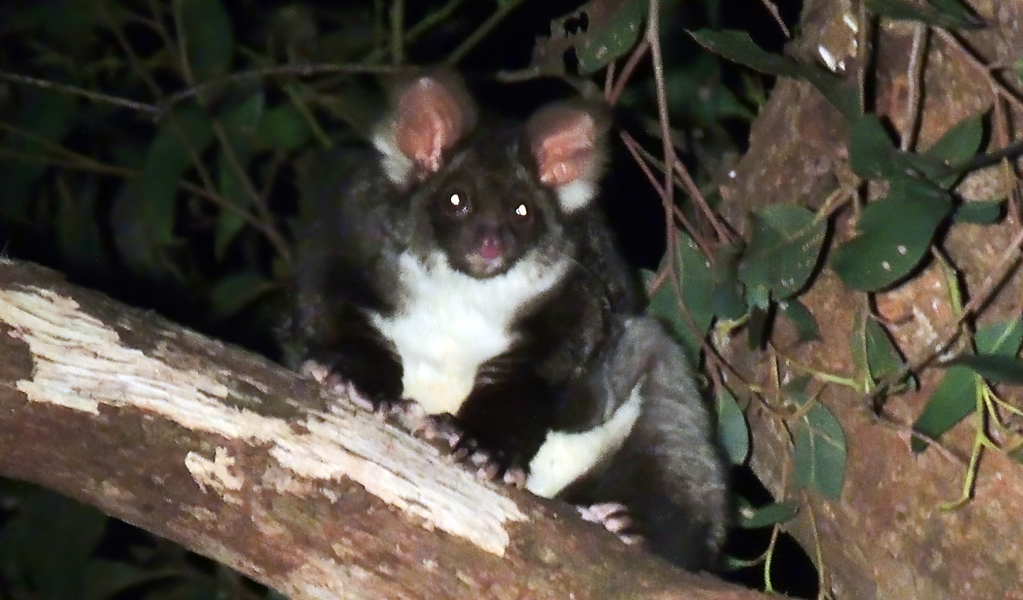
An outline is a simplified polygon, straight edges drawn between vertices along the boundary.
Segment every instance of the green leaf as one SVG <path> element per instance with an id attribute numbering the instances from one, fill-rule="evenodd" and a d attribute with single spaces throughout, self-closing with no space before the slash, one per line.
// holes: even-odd
<path id="1" fill-rule="evenodd" d="M 799 64 L 793 60 L 784 56 L 767 52 L 754 42 L 747 31 L 737 30 L 717 30 L 701 29 L 690 34 L 698 43 L 714 53 L 726 59 L 740 64 L 762 73 L 770 75 L 798 78 L 802 75 L 802 70 Z"/>
<path id="2" fill-rule="evenodd" d="M 702 342 L 713 320 L 710 278 L 710 268 L 706 259 L 688 235 L 678 231 L 676 251 L 674 262 L 676 278 L 681 289 L 681 296 L 671 278 L 667 278 L 653 293 L 648 310 L 652 314 L 668 324 L 673 334 L 683 345 L 688 357 L 694 364 L 698 364 L 702 348 Z M 680 311 L 680 304 L 687 312 L 699 332 L 695 332 Z"/>
<path id="3" fill-rule="evenodd" d="M 739 526 L 745 529 L 756 529 L 768 527 L 791 520 L 798 513 L 799 505 L 791 501 L 785 501 L 754 508 L 750 506 L 744 506 L 739 511 Z"/>
<path id="4" fill-rule="evenodd" d="M 801 419 L 801 423 L 795 433 L 794 468 L 795 485 L 802 489 L 815 489 L 824 496 L 834 500 L 840 499 L 844 481 L 844 474 L 846 459 L 846 447 L 843 430 L 837 420 L 829 410 L 819 403 L 814 403 Z"/>
<path id="5" fill-rule="evenodd" d="M 1023 384 L 1023 362 L 1014 356 L 996 355 L 964 355 L 949 361 L 949 364 L 965 366 L 988 381 L 1015 384 Z"/>
<path id="6" fill-rule="evenodd" d="M 16 112 L 4 114 L 17 129 L 43 141 L 58 143 L 70 132 L 76 121 L 77 102 L 68 95 L 38 90 L 26 90 L 24 101 L 20 103 Z M 25 223 L 30 218 L 27 212 L 35 184 L 48 168 L 43 164 L 12 159 L 0 160 L 0 189 L 4 190 L 0 204 L 0 220 Z M 43 156 L 48 151 L 34 139 L 6 132 L 0 139 L 3 148 L 14 152 L 31 156 Z"/>
<path id="7" fill-rule="evenodd" d="M 978 354 L 987 355 L 1016 356 L 1023 344 L 1023 319 L 1016 319 L 987 323 L 979 326 L 974 336 L 974 340 Z"/>
<path id="8" fill-rule="evenodd" d="M 260 90 L 247 98 L 221 116 L 220 120 L 230 140 L 236 144 L 247 146 L 251 145 L 249 140 L 253 139 L 257 134 L 258 130 L 264 119 L 265 109 L 265 94 Z"/>
<path id="9" fill-rule="evenodd" d="M 995 223 L 1001 220 L 1004 215 L 1005 209 L 1004 201 L 976 201 L 964 202 L 957 207 L 953 217 L 954 221 L 958 223 L 987 224 Z"/>
<path id="10" fill-rule="evenodd" d="M 729 458 L 733 464 L 738 465 L 744 464 L 749 453 L 749 431 L 745 416 L 732 395 L 727 389 L 722 388 L 717 398 L 718 438 L 728 454 Z"/>
<path id="11" fill-rule="evenodd" d="M 850 166 L 857 175 L 865 179 L 891 179 L 905 176 L 904 166 L 899 158 L 899 152 L 893 143 L 888 132 L 876 115 L 871 113 L 864 115 L 856 121 L 851 130 L 848 145 Z"/>
<path id="12" fill-rule="evenodd" d="M 93 186 L 85 186 L 77 195 L 58 194 L 54 200 L 56 212 L 53 224 L 56 244 L 59 249 L 65 267 L 73 270 L 86 271 L 95 276 L 107 268 L 101 231 L 97 218 L 97 195 Z"/>
<path id="13" fill-rule="evenodd" d="M 140 190 L 143 200 L 143 217 L 150 233 L 158 243 L 168 243 L 173 239 L 178 183 L 185 169 L 191 165 L 192 153 L 200 155 L 213 138 L 212 125 L 208 117 L 199 111 L 186 109 L 177 112 L 163 124 L 148 150 L 140 183 Z"/>
<path id="14" fill-rule="evenodd" d="M 849 150 L 851 167 L 857 175 L 866 179 L 901 181 L 916 178 L 927 179 L 942 189 L 949 189 L 960 177 L 962 169 L 954 170 L 955 165 L 964 163 L 979 151 L 983 135 L 983 124 L 981 116 L 964 119 L 949 130 L 924 154 L 905 153 L 896 148 L 887 130 L 875 114 L 866 114 L 857 120 L 850 132 Z"/>
<path id="15" fill-rule="evenodd" d="M 972 29 L 983 27 L 984 23 L 956 0 L 930 0 L 930 5 L 922 7 L 906 0 L 867 0 L 866 7 L 872 12 L 880 16 L 896 20 L 911 20 L 947 29 Z"/>
<path id="16" fill-rule="evenodd" d="M 969 6 L 959 0 L 929 0 L 930 4 L 938 11 L 951 19 L 964 24 L 960 27 L 969 28 L 981 28 L 987 25 L 985 21 L 975 15 Z"/>
<path id="17" fill-rule="evenodd" d="M 738 270 L 742 253 L 740 244 L 722 246 L 717 249 L 713 263 L 710 267 L 711 289 L 711 313 L 725 319 L 734 320 L 739 319 L 747 313 L 748 307 L 744 297 L 744 286 L 739 279 Z"/>
<path id="18" fill-rule="evenodd" d="M 593 73 L 627 52 L 634 46 L 642 31 L 649 3 L 643 0 L 591 0 L 576 10 L 553 20 L 550 25 L 551 37 L 538 39 L 534 47 L 532 66 L 538 73 L 550 75 L 565 75 L 564 55 L 574 49 L 580 73 L 586 75 Z"/>
<path id="19" fill-rule="evenodd" d="M 832 259 L 832 267 L 846 285 L 856 290 L 875 291 L 892 284 L 908 274 L 923 258 L 939 225 L 949 214 L 952 206 L 950 196 L 929 182 L 906 177 L 893 181 L 889 196 L 870 203 L 864 210 L 858 225 L 861 234 L 837 248 Z"/>
<path id="20" fill-rule="evenodd" d="M 964 119 L 951 128 L 925 152 L 918 157 L 917 168 L 929 179 L 945 189 L 951 189 L 967 169 L 966 165 L 980 151 L 984 133 L 982 114 Z"/>
<path id="21" fill-rule="evenodd" d="M 765 299 L 763 308 L 759 305 L 754 306 L 751 310 L 748 322 L 747 347 L 751 350 L 762 349 L 768 339 L 772 322 L 773 311 L 768 303 Z"/>
<path id="22" fill-rule="evenodd" d="M 798 406 L 801 407 L 807 404 L 810 400 L 807 390 L 811 377 L 806 375 L 802 375 L 796 377 L 787 383 L 783 385 L 781 390 L 784 397 Z"/>
<path id="23" fill-rule="evenodd" d="M 714 319 L 713 307 L 709 291 L 711 287 L 710 268 L 705 257 L 691 237 L 680 232 L 675 249 L 675 274 L 682 289 L 682 304 L 696 325 L 700 336 L 699 348 L 703 346 L 702 341 Z M 692 332 L 692 326 L 686 328 Z"/>
<path id="24" fill-rule="evenodd" d="M 59 600 L 82 597 L 91 557 L 109 519 L 98 510 L 52 492 L 30 486 L 22 494 L 16 510 L 0 531 L 0 573 L 8 584 L 13 583 L 15 588 L 29 586 L 34 589 L 32 597 L 42 600 Z"/>
<path id="25" fill-rule="evenodd" d="M 953 165 L 964 162 L 973 157 L 980 151 L 984 133 L 983 122 L 983 116 L 979 114 L 963 119 L 952 127 L 924 152 L 925 156 L 949 165 Z"/>
<path id="26" fill-rule="evenodd" d="M 812 85 L 850 121 L 858 117 L 860 113 L 859 96 L 854 87 L 844 84 L 842 78 L 816 65 L 803 65 L 789 58 L 764 51 L 752 40 L 747 32 L 739 30 L 722 30 L 718 31 L 703 29 L 689 34 L 702 46 L 726 59 L 738 63 L 765 74 L 803 79 Z"/>
<path id="27" fill-rule="evenodd" d="M 618 8 L 609 19 L 602 19 L 591 26 L 575 48 L 581 74 L 587 75 L 595 72 L 626 53 L 635 45 L 642 31 L 649 4 L 646 0 L 625 0 L 617 2 Z M 601 6 L 609 6 L 611 2 L 601 2 Z M 596 8 L 590 8 L 591 13 Z"/>
<path id="28" fill-rule="evenodd" d="M 230 70 L 233 62 L 234 46 L 233 30 L 230 15 L 219 0 L 179 0 L 180 7 L 189 64 L 198 83 L 225 76 Z"/>
<path id="29" fill-rule="evenodd" d="M 246 211 L 253 201 L 227 160 L 221 155 L 218 164 L 218 183 L 220 194 L 235 206 Z M 219 212 L 214 237 L 214 256 L 218 261 L 222 260 L 228 247 L 245 225 L 245 220 L 236 212 L 221 206 Z"/>
<path id="30" fill-rule="evenodd" d="M 800 341 L 821 340 L 819 327 L 812 313 L 806 307 L 803 303 L 796 299 L 790 299 L 779 303 L 778 307 L 781 314 L 788 318 L 795 328 Z"/>
<path id="31" fill-rule="evenodd" d="M 946 371 L 941 381 L 927 402 L 921 414 L 913 425 L 914 430 L 932 439 L 936 439 L 977 408 L 977 395 L 978 377 L 965 366 L 951 366 Z M 912 452 L 921 453 L 928 445 L 924 440 L 914 437 L 911 442 Z"/>
<path id="32" fill-rule="evenodd" d="M 0 39 L 11 33 L 29 34 L 36 41 L 55 50 L 52 60 L 56 61 L 58 55 L 68 62 L 60 66 L 70 66 L 71 57 L 84 56 L 95 44 L 100 31 L 100 26 L 105 29 L 108 24 L 101 21 L 101 14 L 95 8 L 95 3 L 88 0 L 37 0 L 30 2 L 6 3 L 3 17 L 0 21 Z M 120 14 L 115 13 L 111 17 L 117 25 L 124 21 Z"/>
<path id="33" fill-rule="evenodd" d="M 866 320 L 862 311 L 857 311 L 853 317 L 853 322 L 850 335 L 850 347 L 855 375 L 858 383 L 862 384 L 864 390 L 869 389 L 873 383 L 871 379 L 868 361 L 868 356 L 866 342 Z"/>
<path id="34" fill-rule="evenodd" d="M 752 231 L 751 240 L 739 269 L 739 277 L 748 289 L 758 291 L 769 290 L 771 298 L 782 300 L 794 296 L 805 284 L 818 262 L 827 228 L 825 221 L 814 223 L 814 214 L 805 208 L 788 205 L 775 205 L 755 212 L 751 215 Z"/>
<path id="35" fill-rule="evenodd" d="M 262 148 L 285 151 L 295 151 L 310 139 L 312 132 L 307 121 L 296 107 L 290 104 L 283 104 L 264 112 L 258 126 L 256 136 L 257 144 Z"/>
<path id="36" fill-rule="evenodd" d="M 865 337 L 867 362 L 871 376 L 875 382 L 883 380 L 898 375 L 904 366 L 904 361 L 882 325 L 873 319 L 868 319 L 865 324 Z"/>
<path id="37" fill-rule="evenodd" d="M 860 95 L 856 85 L 848 82 L 856 78 L 844 78 L 815 64 L 803 65 L 803 78 L 817 89 L 844 117 L 848 122 L 852 122 L 859 118 L 863 111 L 860 102 Z"/>
<path id="38" fill-rule="evenodd" d="M 85 593 L 81 596 L 86 600 L 111 600 L 116 597 L 126 597 L 129 590 L 137 590 L 140 586 L 168 584 L 181 577 L 180 571 L 169 567 L 159 568 L 150 567 L 145 568 L 121 561 L 99 559 L 95 559 L 90 562 L 85 575 Z"/>
<path id="39" fill-rule="evenodd" d="M 214 315 L 220 318 L 226 318 L 236 314 L 265 293 L 273 289 L 273 282 L 254 272 L 246 271 L 230 275 L 222 279 L 213 287 L 211 299 Z"/>
<path id="40" fill-rule="evenodd" d="M 225 114 L 221 121 L 236 161 L 243 166 L 249 163 L 253 153 L 253 143 L 258 125 L 261 121 L 265 104 L 263 92 L 258 92 Z M 226 155 L 226 148 L 221 147 L 218 156 L 218 185 L 220 194 L 234 206 L 245 212 L 252 206 L 253 198 L 241 176 L 248 177 L 248 173 L 242 175 L 238 173 Z M 214 240 L 214 256 L 218 261 L 222 260 L 227 248 L 244 226 L 245 220 L 237 212 L 221 207 L 216 226 Z"/>

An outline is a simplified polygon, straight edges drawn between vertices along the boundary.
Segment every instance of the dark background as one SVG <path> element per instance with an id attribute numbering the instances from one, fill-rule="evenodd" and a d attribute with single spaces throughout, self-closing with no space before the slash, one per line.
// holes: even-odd
<path id="1" fill-rule="evenodd" d="M 279 359 L 272 331 L 279 323 L 288 268 L 280 250 L 258 226 L 236 223 L 223 205 L 180 187 L 149 194 L 182 178 L 201 187 L 204 176 L 192 161 L 174 171 L 176 144 L 168 142 L 166 122 L 133 108 L 41 86 L 42 80 L 171 109 L 208 115 L 225 122 L 234 154 L 265 201 L 265 212 L 252 204 L 232 177 L 222 140 L 201 144 L 195 157 L 204 166 L 221 201 L 235 204 L 288 244 L 291 221 L 300 209 L 306 166 L 323 157 L 327 146 L 359 148 L 382 106 L 378 79 L 369 74 L 255 77 L 234 81 L 169 105 L 171 95 L 191 87 L 173 45 L 178 36 L 172 2 L 122 0 L 51 0 L 43 2 L 6 2 L 0 9 L 0 73 L 31 77 L 34 81 L 0 80 L 0 228 L 4 256 L 38 262 L 65 272 L 70 280 L 96 288 L 130 304 L 151 308 L 192 327 Z M 276 595 L 203 558 L 59 496 L 22 483 L 0 480 L 0 599 L 265 597 Z M 787 38 L 758 0 L 673 1 L 661 3 L 661 33 L 672 133 L 682 159 L 712 203 L 716 180 L 744 151 L 749 127 L 773 82 L 704 52 L 685 32 L 705 27 L 747 30 L 764 49 L 781 52 Z M 219 14 L 228 21 L 230 58 L 218 77 L 271 65 L 335 63 L 365 66 L 389 64 L 388 2 L 301 2 L 186 0 L 198 15 Z M 502 84 L 497 75 L 529 68 L 538 39 L 551 34 L 551 21 L 579 9 L 579 2 L 533 0 L 513 9 L 457 63 L 483 108 L 522 117 L 544 102 L 572 94 L 587 80 L 603 86 L 603 69 L 588 77 L 576 73 L 577 58 L 571 50 L 563 55 L 565 75 Z M 640 268 L 656 269 L 664 249 L 664 214 L 659 199 L 620 141 L 612 140 L 613 157 L 601 201 L 628 257 Z M 498 3 L 474 0 L 461 3 L 405 48 L 405 64 L 441 63 L 495 12 Z M 617 123 L 657 156 L 660 149 L 652 68 L 646 58 L 632 76 L 616 110 Z M 816 597 L 816 574 L 808 558 L 784 535 L 774 549 L 773 589 L 805 597 Z M 771 529 L 735 529 L 728 553 L 751 562 L 767 550 Z M 746 468 L 736 468 L 737 491 L 756 506 L 772 500 Z M 416 1 L 405 6 L 406 29 L 429 17 L 448 2 Z M 749 586 L 764 588 L 762 563 L 726 575 Z M 219 39 L 215 18 L 183 23 L 195 43 L 204 44 L 203 27 Z M 798 2 L 778 2 L 781 15 L 791 29 L 798 18 Z M 212 47 L 193 54 L 195 74 L 203 74 L 202 60 L 219 56 Z M 589 19 L 577 18 L 568 25 L 572 33 L 588 34 Z M 246 113 L 247 103 L 258 96 L 259 110 Z"/>

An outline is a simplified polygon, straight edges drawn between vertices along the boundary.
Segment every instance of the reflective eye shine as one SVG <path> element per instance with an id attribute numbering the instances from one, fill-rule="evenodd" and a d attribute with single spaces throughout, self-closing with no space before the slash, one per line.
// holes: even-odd
<path id="1" fill-rule="evenodd" d="M 452 193 L 449 199 L 450 204 L 454 207 L 460 207 L 463 202 L 461 195 L 456 192 Z"/>
<path id="2" fill-rule="evenodd" d="M 515 214 L 521 217 L 527 216 L 529 212 L 525 204 L 520 204 L 515 210 Z"/>

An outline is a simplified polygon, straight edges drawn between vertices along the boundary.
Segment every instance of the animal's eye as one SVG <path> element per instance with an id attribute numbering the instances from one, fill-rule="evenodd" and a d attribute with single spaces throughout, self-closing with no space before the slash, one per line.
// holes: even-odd
<path id="1" fill-rule="evenodd" d="M 526 202 L 521 202 L 515 206 L 515 223 L 519 225 L 527 225 L 533 222 L 533 206 Z"/>
<path id="2" fill-rule="evenodd" d="M 445 193 L 441 198 L 442 208 L 451 214 L 456 215 L 464 215 L 469 213 L 472 209 L 472 204 L 468 193 L 460 188 L 452 188 Z"/>

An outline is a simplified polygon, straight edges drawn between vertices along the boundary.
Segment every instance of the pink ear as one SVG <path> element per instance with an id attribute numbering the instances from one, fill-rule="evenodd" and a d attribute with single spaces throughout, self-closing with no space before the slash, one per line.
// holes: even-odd
<path id="1" fill-rule="evenodd" d="M 602 132 L 594 116 L 588 111 L 578 106 L 552 105 L 537 112 L 528 122 L 526 132 L 532 153 L 536 161 L 540 182 L 546 185 L 558 187 L 583 179 L 590 180 L 597 178 L 602 156 L 599 145 Z"/>
<path id="2" fill-rule="evenodd" d="M 417 80 L 402 92 L 398 101 L 394 129 L 397 147 L 404 155 L 430 172 L 436 172 L 441 168 L 443 152 L 454 145 L 474 124 L 475 114 L 466 94 L 453 82 L 443 82 L 435 76 L 426 76 Z"/>

